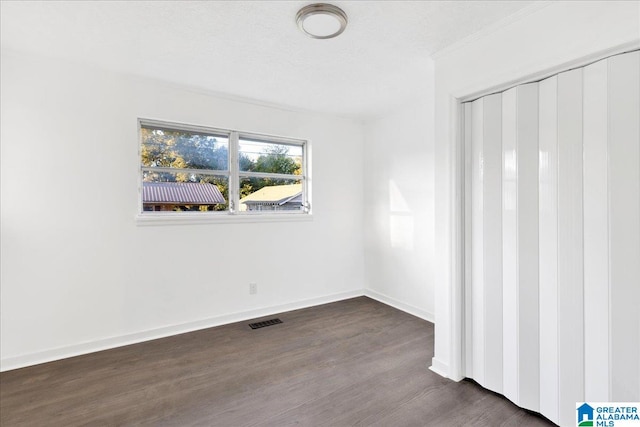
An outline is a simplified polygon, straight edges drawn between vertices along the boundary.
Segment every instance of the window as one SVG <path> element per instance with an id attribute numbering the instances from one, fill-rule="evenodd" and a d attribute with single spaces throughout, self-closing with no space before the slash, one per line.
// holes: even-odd
<path id="1" fill-rule="evenodd" d="M 251 134 L 242 132 L 160 122 L 140 119 L 140 169 L 141 173 L 140 210 L 143 216 L 166 216 L 170 214 L 184 217 L 196 215 L 225 216 L 234 215 L 241 216 L 288 213 L 309 213 L 307 158 L 307 141 Z"/>

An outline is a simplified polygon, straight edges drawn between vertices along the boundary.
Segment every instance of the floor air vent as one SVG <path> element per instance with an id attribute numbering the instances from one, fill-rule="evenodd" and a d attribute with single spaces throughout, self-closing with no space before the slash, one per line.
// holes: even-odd
<path id="1" fill-rule="evenodd" d="M 249 324 L 249 325 L 252 329 L 256 329 L 273 325 L 283 323 L 280 319 L 276 318 L 277 319 L 272 319 L 264 321 Z"/>

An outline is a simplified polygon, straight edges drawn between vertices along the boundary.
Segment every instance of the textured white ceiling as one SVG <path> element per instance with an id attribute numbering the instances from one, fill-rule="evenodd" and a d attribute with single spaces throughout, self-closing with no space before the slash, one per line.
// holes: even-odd
<path id="1" fill-rule="evenodd" d="M 145 76 L 225 94 L 286 106 L 362 118 L 386 112 L 428 91 L 427 72 L 431 54 L 528 6 L 533 1 L 331 1 L 348 13 L 349 24 L 345 32 L 334 40 L 317 40 L 306 37 L 298 29 L 295 22 L 296 11 L 311 1 L 117 1 L 25 2 L 1 1 L 1 48 L 32 52 L 84 62 L 126 73 Z"/>

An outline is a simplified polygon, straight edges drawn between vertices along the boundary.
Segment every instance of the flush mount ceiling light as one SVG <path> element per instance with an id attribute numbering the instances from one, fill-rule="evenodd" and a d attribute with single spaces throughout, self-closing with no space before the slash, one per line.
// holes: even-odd
<path id="1" fill-rule="evenodd" d="M 299 27 L 304 33 L 310 37 L 318 39 L 327 39 L 335 37 L 341 34 L 345 29 L 348 21 L 347 16 L 344 11 L 333 5 L 320 3 L 309 5 L 304 7 L 297 13 L 296 20 Z"/>

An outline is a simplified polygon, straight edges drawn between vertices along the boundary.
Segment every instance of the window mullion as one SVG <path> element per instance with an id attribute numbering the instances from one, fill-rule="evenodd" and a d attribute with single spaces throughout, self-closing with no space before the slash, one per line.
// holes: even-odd
<path id="1" fill-rule="evenodd" d="M 310 145 L 308 142 L 302 145 L 303 152 L 302 163 L 302 175 L 306 178 L 302 181 L 303 189 L 303 208 L 306 213 L 311 213 L 311 198 L 310 183 L 308 178 L 310 177 L 310 167 L 309 163 L 310 153 Z"/>
<path id="2" fill-rule="evenodd" d="M 229 171 L 222 170 L 208 169 L 197 169 L 181 168 L 159 167 L 153 167 L 141 166 L 142 171 L 146 172 L 175 173 L 173 174 L 180 173 L 201 175 L 224 176 L 229 176 Z"/>
<path id="3" fill-rule="evenodd" d="M 239 175 L 244 177 L 261 178 L 281 179 L 292 180 L 305 180 L 305 177 L 303 175 L 283 174 L 273 173 L 251 172 L 247 171 L 239 172 Z"/>
<path id="4" fill-rule="evenodd" d="M 240 202 L 239 201 L 239 175 L 238 171 L 239 167 L 238 155 L 239 149 L 239 136 L 238 132 L 231 132 L 229 142 L 229 169 L 230 173 L 229 180 L 229 197 L 232 203 L 232 208 L 229 212 L 234 214 L 239 211 Z"/>

